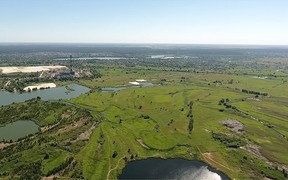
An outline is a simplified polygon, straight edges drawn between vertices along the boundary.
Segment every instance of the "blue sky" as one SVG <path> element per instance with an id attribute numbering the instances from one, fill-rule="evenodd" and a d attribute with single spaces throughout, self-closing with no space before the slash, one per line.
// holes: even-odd
<path id="1" fill-rule="evenodd" d="M 0 42 L 54 42 L 109 43 L 165 43 L 188 44 L 271 44 L 288 45 L 288 0 L 100 0 L 0 0 Z"/>

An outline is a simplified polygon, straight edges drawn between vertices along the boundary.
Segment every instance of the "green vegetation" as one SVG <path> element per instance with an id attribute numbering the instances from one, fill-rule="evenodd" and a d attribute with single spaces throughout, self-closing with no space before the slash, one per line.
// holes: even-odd
<path id="1" fill-rule="evenodd" d="M 220 133 L 214 133 L 213 131 L 212 135 L 213 139 L 219 141 L 224 144 L 228 147 L 235 148 L 239 148 L 240 146 L 244 146 L 245 144 L 245 142 L 239 138 L 231 136 L 226 134 Z"/>
<path id="2" fill-rule="evenodd" d="M 68 107 L 63 104 L 56 102 L 43 102 L 39 100 L 41 99 L 33 99 L 24 103 L 18 104 L 14 104 L 2 107 L 0 110 L 1 115 L 0 118 L 0 124 L 3 124 L 16 121 L 19 120 L 34 120 L 38 125 L 42 126 L 51 125 L 55 124 L 60 117 L 63 113 L 64 111 L 68 109 Z"/>
<path id="3" fill-rule="evenodd" d="M 68 101 L 44 102 L 39 99 L 35 99 L 22 103 L 14 104 L 0 108 L 0 125 L 19 120 L 34 120 L 41 128 L 41 132 L 12 143 L 5 142 L 6 147 L 0 149 L 0 178 L 9 179 L 52 177 L 91 179 L 116 179 L 125 165 L 130 161 L 152 157 L 196 159 L 204 161 L 234 179 L 262 179 L 266 177 L 284 180 L 287 175 L 288 158 L 287 154 L 288 144 L 288 125 L 287 121 L 288 113 L 288 72 L 274 72 L 264 68 L 264 62 L 256 67 L 247 67 L 238 62 L 228 64 L 221 61 L 219 66 L 205 62 L 203 66 L 184 60 L 175 65 L 176 60 L 165 60 L 166 65 L 162 65 L 164 60 L 159 60 L 156 65 L 152 60 L 146 60 L 149 65 L 144 66 L 142 61 L 137 61 L 138 64 L 132 64 L 128 59 L 121 65 L 114 62 L 101 62 L 97 64 L 87 61 L 86 63 L 102 75 L 98 78 L 70 80 L 91 88 L 90 92 Z M 236 132 L 221 123 L 227 119 L 233 119 L 241 122 L 244 126 L 243 130 Z M 130 87 L 129 82 L 139 78 L 144 79 L 156 85 L 151 87 Z M 129 87 L 117 92 L 100 92 L 101 87 L 125 87 Z M 265 76 L 269 79 L 252 78 Z M 56 81 L 62 85 L 67 82 Z"/>

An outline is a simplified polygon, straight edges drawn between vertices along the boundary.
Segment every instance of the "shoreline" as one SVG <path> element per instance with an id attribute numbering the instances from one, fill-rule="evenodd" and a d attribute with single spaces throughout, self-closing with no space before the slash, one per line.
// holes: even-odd
<path id="1" fill-rule="evenodd" d="M 24 91 L 29 92 L 35 90 L 46 89 L 51 88 L 55 88 L 56 86 L 56 84 L 54 83 L 43 83 L 35 85 L 24 87 L 26 88 L 23 88 Z"/>

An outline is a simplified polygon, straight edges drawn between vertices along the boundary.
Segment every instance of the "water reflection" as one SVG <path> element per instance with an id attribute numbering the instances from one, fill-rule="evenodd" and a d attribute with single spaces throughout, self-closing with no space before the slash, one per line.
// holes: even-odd
<path id="1" fill-rule="evenodd" d="M 149 82 L 140 82 L 138 86 L 122 87 L 107 87 L 101 88 L 101 91 L 104 92 L 116 92 L 129 88 L 136 88 L 147 87 L 154 86 L 154 84 Z"/>
<path id="2" fill-rule="evenodd" d="M 25 93 L 21 94 L 17 93 L 12 93 L 5 91 L 0 91 L 0 105 L 8 105 L 13 103 L 14 102 L 16 103 L 23 102 L 30 99 L 38 97 L 42 97 L 40 98 L 45 101 L 50 100 L 69 99 L 74 98 L 82 94 L 90 91 L 90 89 L 86 87 L 75 84 L 70 84 L 70 85 L 59 87 L 48 89 L 33 91 L 29 93 Z"/>
<path id="3" fill-rule="evenodd" d="M 135 161 L 128 163 L 126 167 L 123 169 L 122 174 L 117 178 L 122 179 L 164 179 L 187 180 L 224 180 L 229 179 L 229 177 L 213 168 L 202 162 L 195 160 L 190 160 L 192 161 L 181 159 L 169 159 L 165 160 L 157 158 L 150 158 L 146 160 Z"/>

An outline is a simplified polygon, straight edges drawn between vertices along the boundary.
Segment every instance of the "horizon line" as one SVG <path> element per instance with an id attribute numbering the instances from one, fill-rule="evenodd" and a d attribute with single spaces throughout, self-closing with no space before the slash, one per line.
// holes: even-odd
<path id="1" fill-rule="evenodd" d="M 254 43 L 256 44 L 235 43 L 166 43 L 144 42 L 146 43 L 138 42 L 133 42 L 135 43 L 127 42 L 0 42 L 1 45 L 6 44 L 77 44 L 102 45 L 180 45 L 178 46 L 184 45 L 188 45 L 186 46 L 193 45 L 204 45 L 227 46 L 288 46 L 288 44 L 260 44 Z"/>

